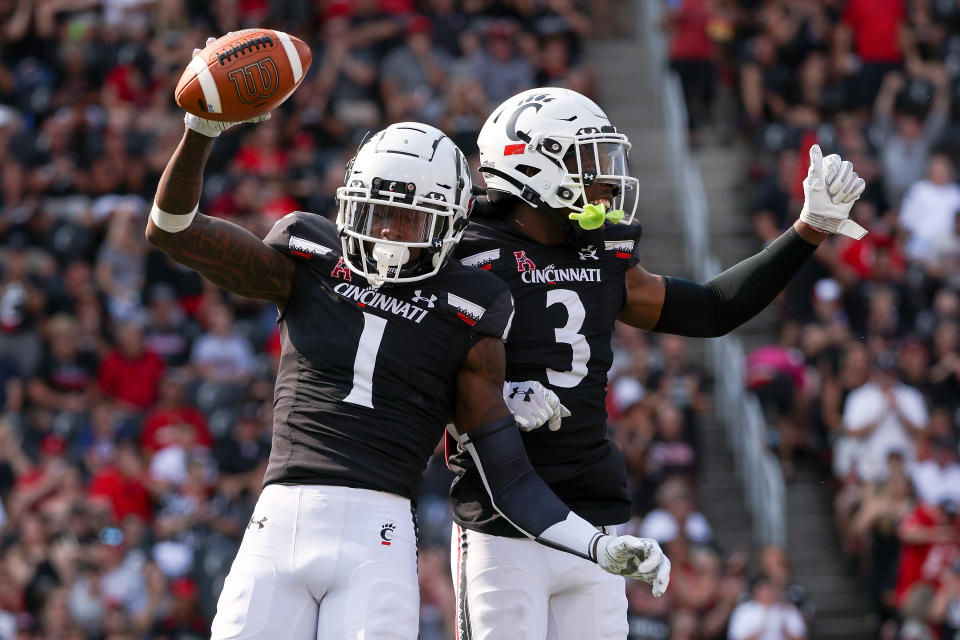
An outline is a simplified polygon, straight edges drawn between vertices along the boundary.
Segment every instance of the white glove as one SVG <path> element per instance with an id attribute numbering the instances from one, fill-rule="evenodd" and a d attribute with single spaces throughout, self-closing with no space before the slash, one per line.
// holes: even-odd
<path id="1" fill-rule="evenodd" d="M 224 122 L 205 119 L 188 112 L 185 114 L 184 121 L 187 127 L 198 133 L 205 136 L 214 138 L 219 136 L 222 132 L 237 124 L 244 123 L 254 123 L 263 121 L 269 119 L 271 116 L 269 112 L 246 120 L 235 122 Z M 198 56 L 201 51 L 198 47 L 193 50 L 193 57 Z M 208 45 L 216 39 L 210 36 L 205 43 Z"/>
<path id="2" fill-rule="evenodd" d="M 810 163 L 808 175 L 803 182 L 805 200 L 799 219 L 822 232 L 845 235 L 858 240 L 868 233 L 864 228 L 849 218 L 850 211 L 854 203 L 864 190 L 865 182 L 853 169 L 852 163 L 843 160 L 835 153 L 824 158 L 819 145 L 815 144 L 809 149 Z"/>
<path id="3" fill-rule="evenodd" d="M 656 541 L 650 538 L 639 538 L 632 536 L 614 536 L 606 535 L 598 540 L 597 555 L 597 562 L 606 571 L 613 574 L 641 580 L 652 585 L 652 592 L 655 597 L 661 597 L 667 589 L 670 579 L 671 563 Z"/>
<path id="4" fill-rule="evenodd" d="M 561 425 L 561 419 L 571 415 L 570 411 L 562 405 L 556 393 L 536 381 L 527 381 L 523 382 L 504 382 L 503 393 L 504 400 L 514 417 L 520 429 L 524 431 L 531 431 L 546 423 L 550 431 L 557 431 Z"/>

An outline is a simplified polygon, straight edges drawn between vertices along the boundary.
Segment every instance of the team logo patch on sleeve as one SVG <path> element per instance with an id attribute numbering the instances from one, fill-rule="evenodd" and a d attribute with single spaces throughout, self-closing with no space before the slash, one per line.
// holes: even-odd
<path id="1" fill-rule="evenodd" d="M 288 247 L 291 253 L 303 258 L 310 259 L 314 256 L 323 256 L 332 251 L 332 249 L 306 239 L 291 235 L 288 243 Z"/>
<path id="2" fill-rule="evenodd" d="M 457 310 L 457 317 L 470 326 L 476 325 L 482 317 L 485 311 L 483 307 L 453 294 L 448 292 L 448 304 Z"/>
<path id="3" fill-rule="evenodd" d="M 534 262 L 526 256 L 526 252 L 523 250 L 518 251 L 513 251 L 517 266 L 517 271 L 520 272 L 536 270 L 537 268 Z"/>
<path id="4" fill-rule="evenodd" d="M 339 278 L 352 283 L 352 277 L 350 269 L 345 263 L 345 259 L 341 255 L 336 265 L 331 272 L 331 277 Z"/>
<path id="5" fill-rule="evenodd" d="M 492 263 L 496 260 L 500 258 L 500 249 L 493 249 L 459 259 L 460 262 L 466 266 L 474 267 L 488 271 L 492 269 Z"/>
<path id="6" fill-rule="evenodd" d="M 635 244 L 635 240 L 617 240 L 615 241 L 605 241 L 605 250 L 614 251 L 617 258 L 628 259 L 632 256 Z"/>

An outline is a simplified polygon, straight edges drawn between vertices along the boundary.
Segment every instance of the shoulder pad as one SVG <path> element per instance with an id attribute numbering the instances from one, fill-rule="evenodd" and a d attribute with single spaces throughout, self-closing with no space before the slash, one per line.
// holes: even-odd
<path id="1" fill-rule="evenodd" d="M 298 260 L 313 260 L 319 259 L 338 261 L 341 251 L 341 245 L 334 223 L 325 217 L 311 213 L 298 211 L 288 214 L 277 221 L 264 240 L 266 244 Z"/>
<path id="2" fill-rule="evenodd" d="M 444 307 L 461 322 L 469 326 L 473 331 L 505 340 L 509 332 L 514 310 L 513 299 L 508 287 L 502 280 L 492 274 L 464 266 L 454 260 L 445 268 L 446 276 L 442 285 L 445 290 L 438 295 Z"/>

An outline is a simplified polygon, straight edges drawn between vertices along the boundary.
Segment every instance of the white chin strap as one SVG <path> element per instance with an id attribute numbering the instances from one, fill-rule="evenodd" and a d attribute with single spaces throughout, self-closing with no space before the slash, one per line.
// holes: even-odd
<path id="1" fill-rule="evenodd" d="M 376 243 L 372 251 L 372 257 L 375 261 L 377 266 L 378 276 L 370 280 L 370 284 L 375 287 L 383 283 L 388 276 L 391 268 L 395 269 L 395 273 L 405 264 L 409 261 L 410 257 L 409 249 L 405 247 L 391 244 Z"/>

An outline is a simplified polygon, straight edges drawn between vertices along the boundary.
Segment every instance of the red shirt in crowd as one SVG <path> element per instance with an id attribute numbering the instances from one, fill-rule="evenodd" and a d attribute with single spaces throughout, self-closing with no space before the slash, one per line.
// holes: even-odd
<path id="1" fill-rule="evenodd" d="M 874 277 L 874 267 L 878 248 L 889 250 L 891 267 L 901 273 L 906 267 L 906 261 L 903 255 L 892 236 L 882 233 L 872 232 L 860 241 L 845 241 L 840 251 L 840 261 L 854 272 L 862 280 L 868 280 Z"/>
<path id="2" fill-rule="evenodd" d="M 675 60 L 713 60 L 715 53 L 714 43 L 708 34 L 708 26 L 713 17 L 711 3 L 706 0 L 683 0 L 682 5 L 677 13 L 673 24 L 674 30 L 669 47 L 670 59 Z"/>
<path id="3" fill-rule="evenodd" d="M 130 359 L 117 350 L 113 350 L 101 363 L 98 375 L 99 386 L 104 393 L 140 409 L 146 409 L 156 404 L 158 384 L 165 366 L 161 358 L 152 351 L 144 350 L 138 358 Z"/>
<path id="4" fill-rule="evenodd" d="M 256 175 L 273 175 L 282 173 L 287 167 L 287 152 L 283 149 L 263 149 L 252 146 L 244 146 L 236 154 L 234 161 L 239 168 L 246 172 Z"/>
<path id="5" fill-rule="evenodd" d="M 111 466 L 100 471 L 92 478 L 89 489 L 90 496 L 101 496 L 107 498 L 112 505 L 115 517 L 119 522 L 132 513 L 148 521 L 151 519 L 152 511 L 150 495 L 144 483 L 134 477 L 129 477 L 120 472 L 117 468 Z"/>
<path id="6" fill-rule="evenodd" d="M 171 425 L 187 425 L 193 428 L 194 436 L 194 441 L 197 446 L 208 448 L 212 446 L 213 440 L 203 413 L 194 407 L 184 406 L 175 408 L 158 408 L 152 411 L 145 419 L 141 436 L 141 445 L 144 451 L 152 454 L 172 443 Z"/>
<path id="7" fill-rule="evenodd" d="M 855 52 L 863 61 L 871 63 L 899 63 L 902 59 L 899 29 L 906 16 L 905 4 L 903 0 L 848 0 L 841 20 L 853 31 Z"/>
<path id="8" fill-rule="evenodd" d="M 940 579 L 949 569 L 958 553 L 958 546 L 957 542 L 960 538 L 960 527 L 958 527 L 953 541 L 918 544 L 902 543 L 901 547 L 896 592 L 897 601 L 901 604 L 912 586 L 919 582 L 930 582 L 936 590 L 940 585 Z M 942 527 L 946 524 L 935 507 L 921 503 L 902 521 L 901 526 L 922 527 L 932 529 Z"/>

